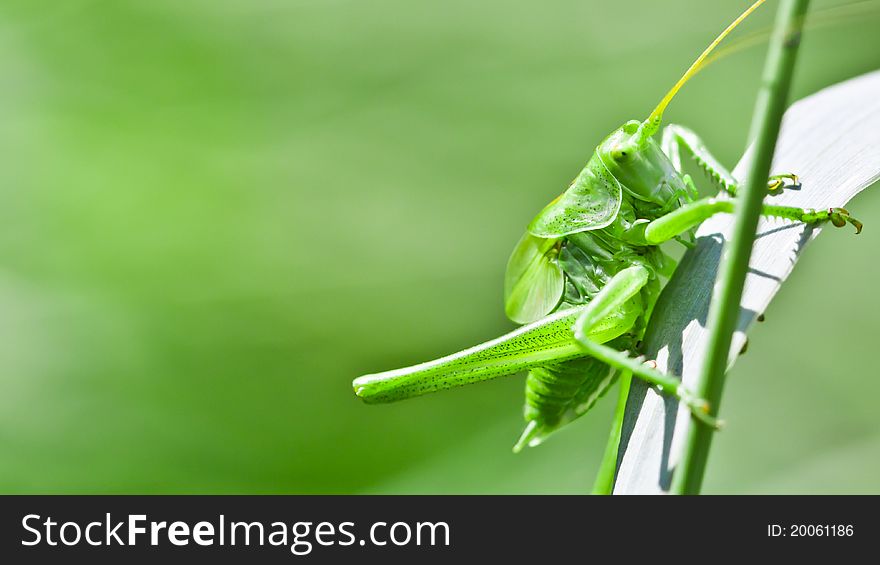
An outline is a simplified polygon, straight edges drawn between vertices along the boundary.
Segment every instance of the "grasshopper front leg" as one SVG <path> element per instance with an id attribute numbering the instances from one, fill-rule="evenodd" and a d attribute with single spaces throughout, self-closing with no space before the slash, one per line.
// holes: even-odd
<path id="1" fill-rule="evenodd" d="M 716 185 L 730 195 L 735 195 L 738 188 L 737 181 L 718 159 L 711 153 L 702 140 L 693 130 L 676 124 L 671 124 L 664 128 L 661 144 L 662 151 L 668 156 L 677 171 L 682 172 L 681 153 L 682 148 L 707 173 Z M 793 185 L 799 184 L 797 175 L 788 173 L 769 177 L 768 182 L 768 190 L 773 191 L 782 188 L 786 178 Z"/>
<path id="2" fill-rule="evenodd" d="M 573 333 L 576 341 L 587 354 L 613 367 L 630 373 L 658 387 L 662 392 L 672 395 L 688 406 L 695 417 L 716 428 L 718 422 L 708 414 L 708 404 L 686 389 L 678 378 L 664 374 L 621 352 L 591 339 L 592 330 L 604 319 L 634 296 L 648 283 L 650 276 L 648 269 L 640 265 L 627 268 L 616 274 L 586 307 L 573 326 Z"/>

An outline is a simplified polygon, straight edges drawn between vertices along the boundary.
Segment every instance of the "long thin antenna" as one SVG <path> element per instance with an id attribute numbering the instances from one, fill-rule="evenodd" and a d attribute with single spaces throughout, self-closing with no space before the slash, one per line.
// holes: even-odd
<path id="1" fill-rule="evenodd" d="M 663 98 L 641 127 L 641 138 L 644 139 L 654 134 L 657 130 L 661 122 L 663 113 L 669 103 L 684 84 L 699 70 L 702 63 L 720 43 L 729 34 L 744 20 L 753 12 L 765 2 L 765 0 L 759 0 L 755 2 L 718 35 L 693 63 L 678 81 Z"/>
<path id="2" fill-rule="evenodd" d="M 797 22 L 798 27 L 803 30 L 812 30 L 844 24 L 867 17 L 877 17 L 880 4 L 877 0 L 860 0 L 853 2 L 811 11 L 808 19 L 800 18 Z M 721 48 L 713 52 L 711 56 L 703 60 L 696 71 L 692 74 L 691 78 L 715 62 L 743 50 L 765 42 L 770 38 L 772 27 L 767 27 L 745 35 Z"/>

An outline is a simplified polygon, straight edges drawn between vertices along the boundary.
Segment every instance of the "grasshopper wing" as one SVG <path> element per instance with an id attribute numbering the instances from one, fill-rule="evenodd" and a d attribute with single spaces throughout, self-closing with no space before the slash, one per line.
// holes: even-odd
<path id="1" fill-rule="evenodd" d="M 587 165 L 562 195 L 547 206 L 534 218 L 528 227 L 528 231 L 533 235 L 544 238 L 556 238 L 584 231 L 599 229 L 608 226 L 618 214 L 621 205 L 622 191 L 621 185 L 603 164 L 596 152 Z"/>
<path id="2" fill-rule="evenodd" d="M 535 237 L 527 232 L 519 241 L 509 259 L 505 275 L 504 293 L 506 314 L 512 321 L 522 324 L 531 323 L 550 313 L 558 304 L 564 291 L 564 276 L 557 260 L 559 249 L 559 240 Z"/>

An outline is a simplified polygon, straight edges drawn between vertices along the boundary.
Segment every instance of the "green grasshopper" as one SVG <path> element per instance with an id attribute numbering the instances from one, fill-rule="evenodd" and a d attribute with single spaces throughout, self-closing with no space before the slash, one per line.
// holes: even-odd
<path id="1" fill-rule="evenodd" d="M 634 357 L 661 289 L 661 277 L 670 277 L 676 264 L 659 246 L 673 239 L 690 246 L 697 226 L 716 213 L 732 213 L 736 206 L 737 181 L 709 151 L 694 132 L 676 124 L 665 127 L 660 144 L 655 140 L 666 106 L 723 39 L 765 1 L 759 0 L 749 7 L 713 41 L 658 104 L 645 121 L 629 120 L 603 140 L 568 189 L 537 214 L 516 246 L 507 265 L 504 290 L 506 315 L 522 327 L 501 337 L 439 359 L 400 369 L 361 376 L 353 381 L 354 392 L 367 403 L 385 403 L 526 371 L 525 428 L 513 451 L 539 444 L 555 431 L 587 412 L 618 378 L 639 377 L 685 404 L 696 418 L 715 427 L 707 403 L 687 390 L 675 376 L 660 373 L 641 357 Z M 763 215 L 813 224 L 829 221 L 838 228 L 850 222 L 859 233 L 863 226 L 843 208 L 816 210 L 766 204 Z M 728 197 L 699 198 L 693 179 L 682 171 L 681 152 L 690 156 Z M 793 173 L 770 177 L 767 189 L 776 190 L 799 181 Z"/>

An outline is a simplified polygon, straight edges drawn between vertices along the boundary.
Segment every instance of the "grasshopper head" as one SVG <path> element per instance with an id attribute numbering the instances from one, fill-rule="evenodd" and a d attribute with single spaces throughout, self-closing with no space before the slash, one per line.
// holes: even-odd
<path id="1" fill-rule="evenodd" d="M 600 148 L 606 147 L 608 155 L 613 161 L 622 163 L 630 160 L 639 150 L 642 143 L 637 134 L 640 126 L 640 122 L 636 120 L 630 120 L 616 130 L 605 140 Z"/>
<path id="2" fill-rule="evenodd" d="M 679 178 L 672 164 L 652 137 L 644 137 L 640 121 L 630 120 L 617 129 L 602 142 L 597 149 L 600 158 L 610 172 L 621 184 L 626 192 L 637 199 L 664 205 L 678 186 Z"/>

